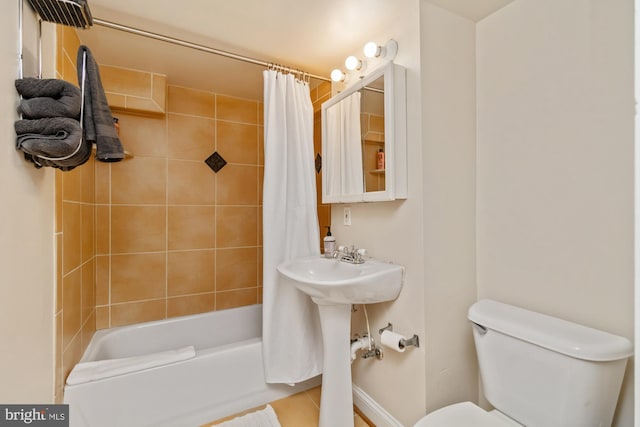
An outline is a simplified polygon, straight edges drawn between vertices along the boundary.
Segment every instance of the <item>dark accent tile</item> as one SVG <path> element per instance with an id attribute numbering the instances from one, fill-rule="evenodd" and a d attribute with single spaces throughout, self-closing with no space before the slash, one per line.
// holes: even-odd
<path id="1" fill-rule="evenodd" d="M 227 163 L 224 159 L 218 152 L 215 152 L 205 160 L 205 163 L 216 173 L 224 167 Z"/>
<path id="2" fill-rule="evenodd" d="M 319 152 L 316 156 L 315 159 L 315 169 L 317 173 L 320 173 L 322 165 L 322 159 Z"/>

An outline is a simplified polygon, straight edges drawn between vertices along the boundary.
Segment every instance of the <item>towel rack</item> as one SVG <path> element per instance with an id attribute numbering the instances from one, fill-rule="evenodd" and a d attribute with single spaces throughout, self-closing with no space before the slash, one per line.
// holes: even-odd
<path id="1" fill-rule="evenodd" d="M 28 0 L 29 3 L 36 12 L 38 16 L 38 78 L 42 78 L 42 21 L 45 21 L 68 26 L 86 29 L 93 25 L 93 19 L 88 5 L 86 0 Z M 24 0 L 18 0 L 19 4 L 18 10 L 19 14 L 19 78 L 24 78 L 23 48 L 23 6 Z M 86 51 L 83 56 L 81 91 L 81 101 L 80 126 L 81 132 L 83 127 L 85 85 L 86 75 Z M 41 166 L 37 160 L 42 159 L 53 161 L 67 160 L 77 154 L 81 148 L 84 136 L 81 136 L 80 142 L 72 154 L 57 158 L 53 158 L 42 156 L 33 156 L 34 163 Z"/>
<path id="2" fill-rule="evenodd" d="M 93 19 L 88 4 L 86 0 L 28 0 L 29 3 L 36 12 L 38 16 L 38 78 L 42 78 L 42 21 L 45 21 L 77 28 L 87 29 L 93 25 Z M 24 0 L 18 0 L 19 22 L 19 78 L 24 78 L 23 51 L 23 6 Z"/>
<path id="3" fill-rule="evenodd" d="M 93 25 L 92 15 L 86 0 L 29 0 L 29 2 L 34 9 L 44 21 L 85 29 Z"/>
<path id="4" fill-rule="evenodd" d="M 83 128 L 84 113 L 85 101 L 85 93 L 86 71 L 86 58 L 87 54 L 84 51 L 83 56 L 82 72 L 81 93 L 81 107 L 79 123 L 81 132 Z M 70 154 L 66 156 L 54 158 L 46 157 L 42 155 L 38 155 L 34 160 L 43 159 L 51 161 L 60 161 L 69 159 L 76 155 L 80 151 L 85 136 L 81 133 L 80 140 L 75 150 Z"/>

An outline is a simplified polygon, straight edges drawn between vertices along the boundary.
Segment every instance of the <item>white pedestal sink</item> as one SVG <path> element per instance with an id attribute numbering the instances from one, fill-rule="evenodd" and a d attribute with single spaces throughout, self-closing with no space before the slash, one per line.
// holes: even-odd
<path id="1" fill-rule="evenodd" d="M 351 305 L 383 302 L 396 299 L 400 292 L 403 283 L 404 267 L 375 260 L 368 259 L 362 264 L 351 264 L 334 259 L 313 256 L 291 260 L 277 266 L 279 272 L 294 282 L 297 288 L 309 295 L 319 308 L 324 348 L 324 364 L 319 427 L 352 427 L 354 423 L 352 386 L 350 356 L 350 331 Z"/>

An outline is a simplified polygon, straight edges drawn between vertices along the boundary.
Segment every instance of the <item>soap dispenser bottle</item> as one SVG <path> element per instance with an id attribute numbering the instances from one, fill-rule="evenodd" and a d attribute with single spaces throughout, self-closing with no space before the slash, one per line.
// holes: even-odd
<path id="1" fill-rule="evenodd" d="M 330 230 L 330 226 L 325 226 L 328 230 L 326 235 L 323 240 L 324 246 L 324 256 L 327 258 L 332 258 L 335 252 L 336 248 L 336 241 L 335 237 L 333 237 Z"/>

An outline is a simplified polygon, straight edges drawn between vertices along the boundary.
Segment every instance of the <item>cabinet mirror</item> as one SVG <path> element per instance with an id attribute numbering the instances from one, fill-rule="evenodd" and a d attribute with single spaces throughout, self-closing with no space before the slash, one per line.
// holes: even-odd
<path id="1" fill-rule="evenodd" d="M 405 68 L 390 62 L 330 99 L 322 105 L 322 150 L 323 166 L 322 197 L 323 203 L 343 203 L 377 201 L 385 201 L 406 198 L 407 173 L 406 168 L 406 111 Z"/>

